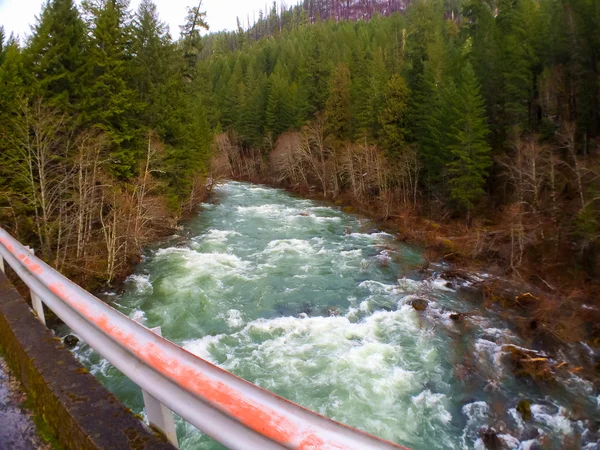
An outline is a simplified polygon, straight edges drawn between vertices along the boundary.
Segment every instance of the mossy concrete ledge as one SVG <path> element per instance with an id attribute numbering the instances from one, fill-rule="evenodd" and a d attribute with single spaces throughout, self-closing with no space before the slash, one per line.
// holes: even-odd
<path id="1" fill-rule="evenodd" d="M 6 354 L 6 360 L 23 384 L 35 413 L 42 417 L 64 449 L 91 450 L 96 449 L 111 450 L 131 449 L 138 450 L 173 450 L 174 447 L 144 424 L 81 365 L 71 353 L 34 315 L 24 300 L 0 270 L 0 343 Z"/>

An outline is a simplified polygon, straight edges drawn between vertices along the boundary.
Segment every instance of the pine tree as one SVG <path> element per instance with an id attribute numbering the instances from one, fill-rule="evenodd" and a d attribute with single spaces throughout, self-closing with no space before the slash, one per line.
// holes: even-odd
<path id="1" fill-rule="evenodd" d="M 6 51 L 6 45 L 5 39 L 6 41 L 6 36 L 4 28 L 4 26 L 0 26 L 0 66 L 1 66 L 4 60 L 5 55 Z"/>
<path id="2" fill-rule="evenodd" d="M 269 79 L 269 85 L 266 109 L 265 126 L 267 132 L 274 139 L 285 131 L 295 126 L 297 122 L 295 106 L 295 98 L 296 96 L 295 87 L 289 85 L 286 79 L 287 77 L 283 74 L 281 70 L 276 69 Z"/>
<path id="3" fill-rule="evenodd" d="M 480 88 L 471 65 L 468 61 L 464 65 L 459 78 L 453 101 L 456 121 L 450 128 L 449 133 L 451 142 L 449 149 L 453 159 L 448 165 L 448 170 L 450 178 L 451 197 L 456 203 L 459 209 L 470 211 L 474 206 L 475 202 L 485 194 L 484 187 L 488 169 L 491 164 L 490 153 L 491 149 L 486 140 L 489 130 L 486 123 L 484 103 L 480 93 Z"/>
<path id="4" fill-rule="evenodd" d="M 531 24 L 537 9 L 533 0 L 501 0 L 499 4 L 499 10 L 496 22 L 501 37 L 498 41 L 500 46 L 499 55 L 499 69 L 501 77 L 501 84 L 499 88 L 499 101 L 500 105 L 499 124 L 499 143 L 506 146 L 508 140 L 514 132 L 526 128 L 528 116 L 533 102 L 535 80 L 533 68 L 537 61 L 532 46 L 532 37 L 530 36 Z"/>
<path id="5" fill-rule="evenodd" d="M 444 168 L 450 159 L 448 148 L 448 127 L 454 121 L 452 106 L 452 94 L 454 90 L 453 80 L 449 71 L 451 50 L 441 33 L 437 32 L 427 50 L 427 59 L 424 63 L 423 74 L 419 76 L 413 92 L 415 93 L 410 100 L 411 105 L 409 114 L 413 129 L 410 137 L 417 145 L 427 181 L 427 189 L 432 192 L 442 183 L 444 175 Z"/>
<path id="6" fill-rule="evenodd" d="M 184 50 L 184 57 L 187 63 L 187 69 L 185 74 L 190 80 L 195 76 L 196 68 L 202 48 L 202 42 L 200 33 L 202 29 L 207 30 L 209 29 L 206 19 L 206 11 L 201 11 L 202 5 L 202 0 L 199 0 L 198 5 L 187 10 L 186 24 L 180 27 Z"/>
<path id="7" fill-rule="evenodd" d="M 362 112 L 365 116 L 362 121 L 368 134 L 374 139 L 378 139 L 382 130 L 380 118 L 385 104 L 385 92 L 387 83 L 389 78 L 384 59 L 382 49 L 378 49 L 375 53 L 369 69 L 370 73 L 368 88 L 364 96 L 358 100 L 361 104 L 365 104 Z"/>
<path id="8" fill-rule="evenodd" d="M 407 121 L 409 90 L 404 79 L 398 75 L 394 75 L 387 84 L 385 91 L 385 106 L 379 118 L 382 128 L 382 139 L 385 150 L 392 157 L 397 156 L 405 145 L 405 140 Z"/>
<path id="9" fill-rule="evenodd" d="M 227 129 L 236 128 L 239 122 L 240 112 L 240 92 L 243 87 L 243 73 L 241 61 L 236 61 L 232 71 L 226 82 L 224 82 L 221 94 L 219 96 L 220 121 L 224 128 Z"/>
<path id="10" fill-rule="evenodd" d="M 150 0 L 142 0 L 135 15 L 132 27 L 132 52 L 135 56 L 135 62 L 132 68 L 131 85 L 137 94 L 139 101 L 145 105 L 141 118 L 145 125 L 164 135 L 167 124 L 178 105 L 172 100 L 178 95 L 176 91 L 183 89 L 182 80 L 182 55 L 171 41 L 166 24 L 159 19 L 156 5 Z"/>
<path id="11" fill-rule="evenodd" d="M 104 0 L 98 4 L 85 3 L 85 7 L 91 18 L 92 39 L 86 66 L 86 78 L 88 83 L 85 89 L 83 106 L 85 115 L 84 120 L 86 124 L 95 126 L 105 131 L 112 143 L 111 156 L 111 171 L 120 178 L 127 179 L 133 176 L 136 170 L 139 153 L 135 140 L 141 136 L 135 117 L 142 105 L 137 101 L 135 92 L 127 85 L 132 73 L 132 63 L 130 53 L 131 32 L 126 0 Z"/>
<path id="12" fill-rule="evenodd" d="M 11 211 L 13 215 L 21 213 L 23 222 L 29 221 L 31 211 L 25 208 L 16 210 L 9 209 L 15 207 L 15 198 L 17 203 L 21 204 L 29 188 L 25 180 L 15 177 L 15 156 L 13 143 L 17 138 L 18 132 L 15 127 L 15 119 L 20 113 L 26 102 L 26 87 L 24 83 L 25 73 L 22 53 L 14 37 L 5 42 L 2 49 L 2 63 L 0 67 L 0 221 L 9 224 L 9 218 L 2 215 L 4 211 Z"/>
<path id="13" fill-rule="evenodd" d="M 340 62 L 334 70 L 331 77 L 329 87 L 329 96 L 326 103 L 325 110 L 328 133 L 334 136 L 335 139 L 343 140 L 350 137 L 352 120 L 351 111 L 351 81 L 350 72 L 346 64 Z"/>
<path id="14" fill-rule="evenodd" d="M 246 144 L 252 147 L 260 148 L 264 134 L 265 123 L 266 95 L 267 90 L 266 85 L 267 82 L 264 76 L 256 76 L 253 67 L 249 66 L 245 77 L 243 93 L 240 100 L 240 119 L 239 131 Z"/>
<path id="15" fill-rule="evenodd" d="M 16 114 L 20 113 L 21 106 L 27 94 L 27 88 L 25 84 L 26 72 L 24 66 L 22 53 L 15 39 L 10 39 L 3 45 L 3 62 L 0 66 L 0 149 L 11 134 L 10 130 L 12 123 L 12 119 Z"/>
<path id="16" fill-rule="evenodd" d="M 36 25 L 26 51 L 27 68 L 34 77 L 35 89 L 35 96 L 43 97 L 50 106 L 57 107 L 63 111 L 72 113 L 78 108 L 82 93 L 81 79 L 85 63 L 86 47 L 86 36 L 84 23 L 73 0 L 51 0 L 46 4 Z"/>

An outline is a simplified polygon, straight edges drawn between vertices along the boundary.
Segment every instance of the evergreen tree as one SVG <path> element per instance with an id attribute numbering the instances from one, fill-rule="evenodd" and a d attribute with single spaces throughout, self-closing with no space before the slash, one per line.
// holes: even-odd
<path id="1" fill-rule="evenodd" d="M 245 77 L 243 94 L 240 100 L 240 119 L 239 131 L 246 144 L 260 149 L 265 130 L 265 121 L 267 82 L 265 76 L 257 76 L 252 66 L 249 66 Z"/>
<path id="2" fill-rule="evenodd" d="M 427 188 L 430 192 L 436 189 L 443 181 L 445 165 L 449 162 L 450 158 L 448 150 L 448 128 L 454 120 L 454 112 L 452 108 L 452 94 L 455 90 L 452 77 L 449 70 L 451 49 L 441 33 L 437 32 L 427 50 L 427 59 L 424 63 L 423 73 L 415 87 L 415 94 L 412 98 L 410 112 L 413 130 L 411 138 L 417 143 L 427 182 Z"/>
<path id="3" fill-rule="evenodd" d="M 15 177 L 15 155 L 13 142 L 17 139 L 18 132 L 15 128 L 15 119 L 21 113 L 26 101 L 27 88 L 24 83 L 25 73 L 21 51 L 15 39 L 9 39 L 3 46 L 2 63 L 0 67 L 0 222 L 9 223 L 8 218 L 2 214 L 6 211 L 12 211 L 12 215 L 23 212 L 21 220 L 27 223 L 30 212 L 22 203 L 29 188 L 23 179 Z M 17 207 L 15 200 L 20 206 L 16 210 L 7 208 Z"/>
<path id="4" fill-rule="evenodd" d="M 141 119 L 145 125 L 153 129 L 162 135 L 167 132 L 166 127 L 177 106 L 173 101 L 173 97 L 177 95 L 175 91 L 183 89 L 181 78 L 183 67 L 180 53 L 172 42 L 167 30 L 166 24 L 160 21 L 156 6 L 151 0 L 142 0 L 136 13 L 132 26 L 132 52 L 135 56 L 135 62 L 132 66 L 131 86 L 137 94 L 139 101 L 146 106 L 141 114 Z"/>
<path id="5" fill-rule="evenodd" d="M 360 112 L 364 116 L 360 119 L 363 128 L 362 133 L 369 135 L 374 139 L 379 139 L 381 131 L 381 117 L 385 103 L 385 92 L 389 77 L 384 60 L 382 48 L 376 51 L 369 68 L 369 77 L 367 89 L 357 101 L 364 106 Z"/>
<path id="6" fill-rule="evenodd" d="M 6 45 L 5 39 L 6 41 L 6 36 L 5 31 L 3 26 L 0 26 L 0 66 L 1 66 L 4 60 L 6 49 Z"/>
<path id="7" fill-rule="evenodd" d="M 296 90 L 294 86 L 290 86 L 287 81 L 285 76 L 281 74 L 279 70 L 276 70 L 269 79 L 269 93 L 266 106 L 266 130 L 271 136 L 274 139 L 286 130 L 294 127 L 297 123 L 295 107 L 295 100 Z"/>
<path id="8" fill-rule="evenodd" d="M 51 0 L 45 5 L 26 50 L 27 68 L 31 73 L 36 84 L 34 95 L 44 98 L 50 105 L 72 113 L 79 108 L 82 92 L 81 78 L 83 74 L 86 52 L 86 36 L 84 24 L 75 5 L 73 0 Z"/>
<path id="9" fill-rule="evenodd" d="M 450 179 L 451 197 L 456 203 L 459 209 L 470 211 L 477 200 L 485 194 L 484 187 L 488 169 L 491 164 L 490 152 L 491 150 L 486 140 L 489 130 L 486 123 L 484 103 L 480 93 L 480 89 L 471 64 L 467 62 L 463 67 L 453 99 L 456 121 L 451 127 L 449 131 L 451 142 L 449 149 L 453 160 L 447 165 Z"/>
<path id="10" fill-rule="evenodd" d="M 136 113 L 140 111 L 141 105 L 136 98 L 136 93 L 127 85 L 132 73 L 132 64 L 130 50 L 131 32 L 126 0 L 103 0 L 98 4 L 86 3 L 85 7 L 91 17 L 90 26 L 92 33 L 91 45 L 86 63 L 86 77 L 88 82 L 85 89 L 83 106 L 85 114 L 84 122 L 104 130 L 112 141 L 111 154 L 111 171 L 120 178 L 127 179 L 134 175 L 140 153 L 135 141 L 141 135 L 136 123 Z"/>
<path id="11" fill-rule="evenodd" d="M 404 79 L 398 75 L 394 75 L 387 84 L 385 92 L 385 106 L 379 117 L 382 128 L 382 139 L 385 150 L 392 157 L 397 156 L 405 145 L 405 140 L 407 121 L 408 104 L 409 90 Z"/>
<path id="12" fill-rule="evenodd" d="M 198 60 L 202 49 L 201 30 L 208 30 L 209 26 L 206 22 L 206 11 L 201 11 L 202 5 L 202 0 L 199 0 L 198 5 L 187 10 L 186 24 L 181 27 L 181 36 L 183 41 L 184 55 L 187 65 L 186 76 L 191 79 L 194 77 Z"/>
<path id="13" fill-rule="evenodd" d="M 334 70 L 331 77 L 329 87 L 329 96 L 326 103 L 325 110 L 327 121 L 327 131 L 336 139 L 344 140 L 350 137 L 352 120 L 351 111 L 351 81 L 350 72 L 346 64 L 340 62 Z"/>

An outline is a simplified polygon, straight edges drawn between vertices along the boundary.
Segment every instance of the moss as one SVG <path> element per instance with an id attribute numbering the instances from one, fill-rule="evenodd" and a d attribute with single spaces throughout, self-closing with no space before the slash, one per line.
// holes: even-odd
<path id="1" fill-rule="evenodd" d="M 63 448 L 59 443 L 55 435 L 42 414 L 40 414 L 36 408 L 35 401 L 35 397 L 29 393 L 27 393 L 25 401 L 22 405 L 24 408 L 32 413 L 33 419 L 36 429 L 38 435 L 42 441 L 50 445 L 53 450 L 62 450 Z"/>
<path id="2" fill-rule="evenodd" d="M 441 227 L 442 226 L 438 223 L 431 220 L 429 220 L 425 219 L 424 222 L 427 226 L 434 230 L 439 230 Z"/>
<path id="3" fill-rule="evenodd" d="M 429 303 L 427 300 L 423 299 L 415 299 L 410 302 L 410 305 L 417 311 L 425 311 L 428 307 Z"/>
<path id="4" fill-rule="evenodd" d="M 34 414 L 34 421 L 38 434 L 42 440 L 46 443 L 50 445 L 53 450 L 62 450 L 63 448 L 59 443 L 56 437 L 47 423 L 39 414 Z"/>
<path id="5" fill-rule="evenodd" d="M 527 400 L 520 400 L 516 408 L 517 411 L 525 421 L 529 421 L 530 420 L 532 416 L 531 409 L 531 403 Z"/>
<path id="6" fill-rule="evenodd" d="M 447 238 L 439 237 L 438 236 L 436 240 L 438 244 L 442 246 L 445 251 L 449 251 L 454 252 L 458 251 L 458 248 L 455 242 Z"/>
<path id="7" fill-rule="evenodd" d="M 76 373 L 83 374 L 89 374 L 89 371 L 84 367 L 78 367 L 75 371 Z"/>

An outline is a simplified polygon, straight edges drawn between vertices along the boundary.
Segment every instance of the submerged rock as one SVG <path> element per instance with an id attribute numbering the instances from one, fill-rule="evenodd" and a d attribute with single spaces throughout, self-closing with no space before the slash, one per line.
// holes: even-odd
<path id="1" fill-rule="evenodd" d="M 530 420 L 532 416 L 531 409 L 531 403 L 527 400 L 520 400 L 516 408 L 517 411 L 521 416 L 524 421 L 528 421 Z"/>
<path id="2" fill-rule="evenodd" d="M 418 298 L 411 301 L 410 300 L 410 304 L 415 310 L 420 311 L 425 311 L 428 307 L 429 303 L 427 300 Z"/>
<path id="3" fill-rule="evenodd" d="M 339 308 L 334 306 L 332 307 L 330 307 L 326 308 L 326 315 L 330 317 L 334 317 L 342 315 L 341 314 L 341 312 Z"/>
<path id="4" fill-rule="evenodd" d="M 509 360 L 512 365 L 513 371 L 516 376 L 527 378 L 546 383 L 554 381 L 553 366 L 545 355 L 538 352 L 513 345 L 504 345 L 503 348 L 507 353 Z"/>
<path id="5" fill-rule="evenodd" d="M 504 449 L 502 441 L 499 437 L 495 429 L 486 427 L 480 428 L 480 436 L 484 444 L 484 445 L 487 450 L 500 450 Z"/>
<path id="6" fill-rule="evenodd" d="M 69 348 L 73 348 L 74 347 L 78 344 L 79 340 L 76 336 L 72 335 L 67 335 L 63 340 L 64 344 Z"/>

